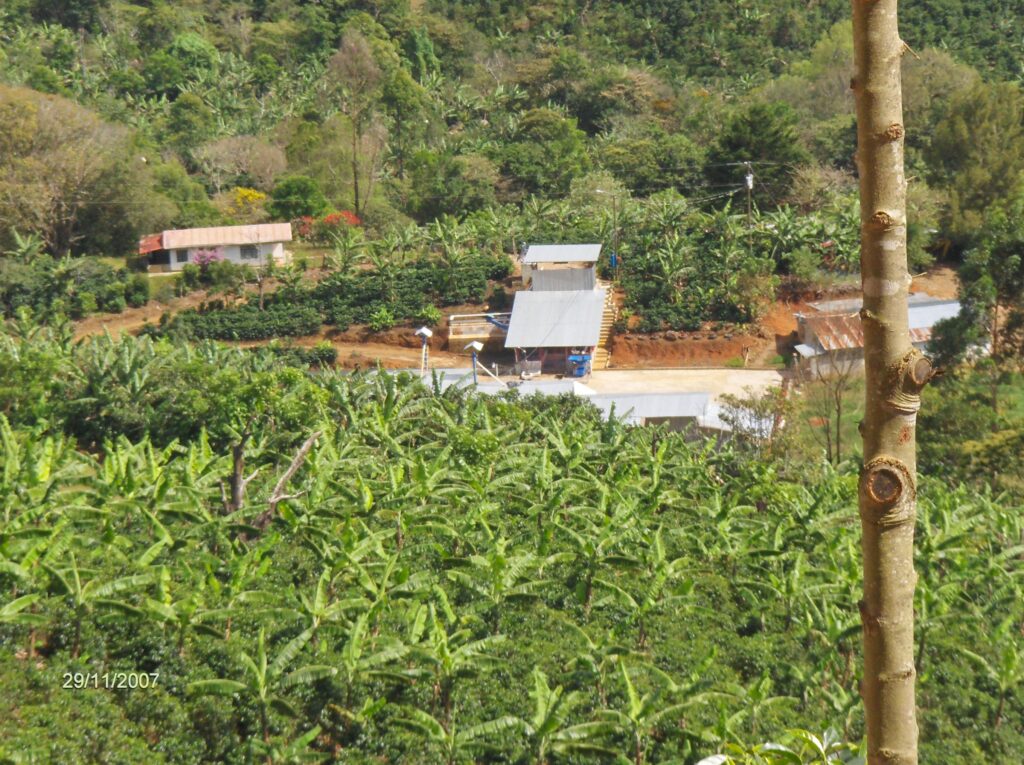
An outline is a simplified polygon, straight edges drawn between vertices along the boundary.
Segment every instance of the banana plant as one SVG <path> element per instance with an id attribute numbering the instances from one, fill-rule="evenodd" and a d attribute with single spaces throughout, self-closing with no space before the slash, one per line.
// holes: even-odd
<path id="1" fill-rule="evenodd" d="M 595 585 L 603 594 L 601 603 L 613 603 L 626 611 L 630 620 L 637 627 L 637 648 L 642 649 L 647 648 L 648 636 L 647 626 L 651 615 L 670 603 L 690 599 L 695 587 L 695 580 L 691 578 L 680 580 L 680 572 L 687 561 L 682 557 L 669 560 L 665 551 L 660 529 L 654 532 L 645 567 L 645 576 L 640 578 L 641 588 L 633 595 L 624 586 L 605 578 L 595 580 Z"/>
<path id="2" fill-rule="evenodd" d="M 145 598 L 143 602 L 143 610 L 148 617 L 173 629 L 176 636 L 175 641 L 179 656 L 184 657 L 186 653 L 186 639 L 190 632 L 201 633 L 220 638 L 220 631 L 204 623 L 208 615 L 205 605 L 206 582 L 198 576 L 192 579 L 185 588 L 187 594 L 177 599 L 173 598 L 170 568 L 162 565 L 157 575 L 157 598 Z"/>
<path id="3" fill-rule="evenodd" d="M 280 692 L 289 686 L 316 679 L 316 675 L 298 670 L 291 675 L 290 681 L 286 682 L 285 672 L 312 636 L 312 631 L 307 629 L 284 645 L 271 661 L 268 656 L 266 645 L 265 631 L 260 629 L 255 657 L 243 651 L 240 658 L 244 674 L 244 682 L 226 678 L 195 681 L 186 686 L 189 692 L 200 695 L 222 695 L 226 696 L 245 695 L 254 700 L 258 707 L 262 740 L 268 746 L 271 742 L 271 724 L 270 713 L 272 709 L 289 717 L 295 717 L 297 712 Z"/>
<path id="4" fill-rule="evenodd" d="M 629 751 L 633 765 L 644 765 L 654 732 L 666 718 L 680 716 L 688 709 L 703 700 L 703 695 L 695 695 L 682 702 L 664 703 L 668 688 L 664 685 L 648 693 L 641 694 L 636 688 L 624 661 L 621 657 L 618 664 L 626 695 L 624 709 L 602 709 L 598 714 L 599 720 L 613 725 L 615 730 L 628 741 Z"/>
<path id="5" fill-rule="evenodd" d="M 41 597 L 39 594 L 31 594 L 16 598 L 0 606 L 0 624 L 25 625 L 37 626 L 46 623 L 47 619 L 43 615 L 26 610 L 40 601 Z"/>
<path id="6" fill-rule="evenodd" d="M 613 517 L 602 516 L 600 523 L 580 531 L 560 523 L 555 524 L 565 542 L 569 543 L 571 549 L 549 555 L 545 561 L 545 566 L 555 563 L 567 563 L 574 574 L 575 585 L 574 589 L 577 600 L 583 608 L 584 620 L 589 620 L 594 600 L 595 586 L 600 587 L 613 576 L 623 571 L 636 570 L 641 565 L 638 559 L 622 552 L 633 535 L 634 517 L 617 514 Z"/>
<path id="7" fill-rule="evenodd" d="M 312 631 L 312 640 L 316 644 L 317 634 L 324 625 L 341 621 L 348 610 L 366 607 L 363 598 L 352 598 L 336 599 L 330 570 L 324 570 L 318 579 L 311 598 L 304 592 L 296 592 L 292 594 L 294 601 L 294 611 L 305 622 L 306 628 Z"/>
<path id="8" fill-rule="evenodd" d="M 1006 704 L 1019 687 L 1024 686 L 1024 654 L 1018 642 L 1010 635 L 1009 626 L 1010 622 L 1006 621 L 997 632 L 995 646 L 997 654 L 993 660 L 966 649 L 961 649 L 962 653 L 982 671 L 989 683 L 993 685 L 997 692 L 997 701 L 993 718 L 993 727 L 998 729 L 1002 723 Z"/>
<path id="9" fill-rule="evenodd" d="M 376 713 L 377 699 L 368 699 L 360 706 L 356 706 L 355 693 L 358 686 L 373 678 L 388 678 L 401 681 L 408 679 L 411 674 L 397 667 L 397 663 L 409 653 L 409 648 L 396 638 L 377 642 L 369 634 L 369 615 L 364 612 L 356 618 L 348 632 L 345 643 L 340 653 L 340 662 L 336 665 L 309 665 L 290 674 L 287 679 L 287 684 L 307 683 L 329 678 L 337 678 L 342 685 L 341 704 L 334 705 L 334 711 L 348 721 L 362 722 Z M 305 634 L 312 635 L 312 630 L 306 630 Z"/>
<path id="10" fill-rule="evenodd" d="M 634 656 L 631 647 L 618 643 L 612 633 L 601 630 L 595 639 L 584 629 L 566 619 L 562 622 L 583 642 L 583 648 L 578 650 L 575 656 L 567 662 L 566 667 L 570 671 L 583 673 L 587 679 L 593 681 L 601 704 L 608 705 L 608 676 L 617 669 L 620 658 Z"/>
<path id="11" fill-rule="evenodd" d="M 758 734 L 759 720 L 762 713 L 771 707 L 797 700 L 792 696 L 772 696 L 773 681 L 766 670 L 760 678 L 748 686 L 744 686 L 737 683 L 726 683 L 721 685 L 717 693 L 722 697 L 730 700 L 734 706 L 739 706 L 749 723 L 748 732 L 754 735 Z"/>
<path id="12" fill-rule="evenodd" d="M 397 724 L 415 733 L 422 739 L 440 749 L 445 765 L 453 765 L 475 761 L 474 754 L 487 750 L 486 739 L 511 729 L 520 728 L 523 722 L 513 716 L 505 716 L 464 728 L 457 726 L 453 720 L 441 721 L 425 711 L 414 708 L 404 709 L 404 716 L 394 720 Z"/>
<path id="13" fill-rule="evenodd" d="M 473 555 L 461 561 L 451 563 L 463 567 L 447 570 L 447 577 L 478 597 L 478 606 L 487 616 L 492 635 L 497 635 L 501 628 L 501 618 L 508 604 L 512 603 L 533 601 L 539 598 L 538 592 L 549 584 L 548 580 L 530 578 L 530 570 L 537 568 L 537 559 L 531 554 L 511 555 L 507 553 L 508 541 L 501 539 L 495 542 L 492 550 L 482 555 Z"/>
<path id="14" fill-rule="evenodd" d="M 459 679 L 478 675 L 502 664 L 502 660 L 490 653 L 492 649 L 507 640 L 505 635 L 492 635 L 479 639 L 473 639 L 471 631 L 465 628 L 460 628 L 450 632 L 437 612 L 436 604 L 432 602 L 428 604 L 427 621 L 428 636 L 426 640 L 411 647 L 411 655 L 422 664 L 433 678 L 433 695 L 435 708 L 439 709 L 446 724 L 452 720 L 455 687 Z"/>
<path id="15" fill-rule="evenodd" d="M 45 563 L 45 569 L 51 578 L 51 587 L 59 595 L 67 597 L 70 602 L 73 621 L 73 634 L 71 650 L 72 659 L 80 656 L 82 626 L 85 617 L 99 607 L 118 611 L 132 615 L 141 615 L 143 610 L 123 600 L 115 600 L 110 596 L 139 590 L 155 581 L 157 572 L 122 577 L 105 581 L 88 569 L 79 567 L 74 551 L 69 551 L 68 556 L 68 566 L 62 569 Z M 94 576 L 83 584 L 83 576 Z"/>
<path id="16" fill-rule="evenodd" d="M 263 757 L 266 762 L 275 765 L 299 765 L 303 763 L 319 763 L 329 759 L 331 755 L 313 750 L 311 746 L 321 734 L 322 728 L 318 725 L 293 739 L 273 740 L 269 743 L 258 741 L 250 742 L 251 747 L 256 754 Z"/>
<path id="17" fill-rule="evenodd" d="M 530 738 L 532 765 L 549 765 L 551 755 L 564 755 L 577 754 L 593 756 L 602 755 L 614 755 L 614 751 L 597 743 L 599 738 L 614 732 L 614 726 L 606 722 L 596 721 L 567 725 L 567 720 L 574 709 L 580 705 L 583 696 L 577 691 L 565 692 L 562 685 L 552 689 L 549 684 L 547 675 L 536 666 L 532 672 L 533 686 L 530 694 L 534 704 L 533 716 L 523 725 L 526 735 Z"/>

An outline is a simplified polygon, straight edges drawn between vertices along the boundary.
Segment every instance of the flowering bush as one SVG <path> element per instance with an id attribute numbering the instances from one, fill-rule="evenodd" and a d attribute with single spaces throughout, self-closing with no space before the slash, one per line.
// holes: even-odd
<path id="1" fill-rule="evenodd" d="M 207 269 L 212 263 L 224 260 L 221 248 L 215 248 L 213 249 L 201 249 L 196 251 L 193 263 L 201 269 Z"/>
<path id="2" fill-rule="evenodd" d="M 344 229 L 362 225 L 362 221 L 355 213 L 346 210 L 329 213 L 320 219 L 309 216 L 304 216 L 293 221 L 293 229 L 297 238 L 316 243 L 329 243 L 332 239 L 332 235 Z"/>

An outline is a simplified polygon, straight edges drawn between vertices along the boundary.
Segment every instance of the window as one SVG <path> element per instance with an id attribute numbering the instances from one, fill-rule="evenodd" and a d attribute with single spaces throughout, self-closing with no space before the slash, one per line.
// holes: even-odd
<path id="1" fill-rule="evenodd" d="M 257 246 L 253 245 L 242 245 L 240 248 L 240 257 L 244 260 L 248 260 L 257 259 L 259 256 L 259 251 Z"/>
<path id="2" fill-rule="evenodd" d="M 189 258 L 188 249 L 180 249 L 175 251 L 175 263 L 184 263 L 188 262 Z"/>

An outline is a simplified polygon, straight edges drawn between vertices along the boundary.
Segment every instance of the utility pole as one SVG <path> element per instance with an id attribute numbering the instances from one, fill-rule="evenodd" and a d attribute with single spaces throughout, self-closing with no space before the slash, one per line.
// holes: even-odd
<path id="1" fill-rule="evenodd" d="M 852 0 L 855 75 L 851 83 L 856 104 L 861 233 L 861 263 L 863 307 L 860 313 L 864 336 L 865 374 L 865 415 L 860 427 L 864 460 L 859 479 L 859 509 L 862 529 L 863 599 L 860 603 L 864 651 L 864 677 L 860 688 L 865 710 L 868 765 L 915 765 L 918 761 L 918 729 L 915 704 L 914 603 L 914 538 L 916 514 L 916 419 L 922 390 L 934 373 L 930 362 L 910 344 L 907 300 L 911 279 L 907 266 L 906 181 L 904 173 L 904 128 L 902 120 L 901 57 L 905 47 L 897 28 L 897 0 Z"/>
<path id="2" fill-rule="evenodd" d="M 748 258 L 752 258 L 752 193 L 754 185 L 754 175 L 751 161 L 744 162 L 746 170 L 745 181 L 747 208 L 748 254 Z"/>
<path id="3" fill-rule="evenodd" d="M 618 192 L 610 192 L 603 189 L 595 189 L 595 193 L 602 194 L 611 196 L 612 202 L 613 223 L 612 242 L 612 252 L 610 260 L 610 264 L 613 270 L 613 280 L 617 281 L 619 253 L 619 219 L 618 196 Z"/>
<path id="4" fill-rule="evenodd" d="M 613 204 L 613 250 L 612 255 L 613 277 L 617 282 L 618 274 L 619 246 L 620 240 L 620 230 L 618 200 L 618 194 L 612 196 Z"/>

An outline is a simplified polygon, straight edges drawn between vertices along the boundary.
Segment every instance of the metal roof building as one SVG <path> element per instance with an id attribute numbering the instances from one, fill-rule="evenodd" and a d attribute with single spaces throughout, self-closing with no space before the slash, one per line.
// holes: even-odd
<path id="1" fill-rule="evenodd" d="M 516 293 L 505 344 L 505 348 L 556 348 L 593 347 L 598 344 L 605 303 L 606 291 L 602 289 L 582 291 L 521 291 Z"/>
<path id="2" fill-rule="evenodd" d="M 801 355 L 808 356 L 806 349 L 814 350 L 816 344 L 823 352 L 863 348 L 864 343 L 863 326 L 858 312 L 849 314 L 811 315 L 805 318 L 804 349 L 797 348 Z M 933 326 L 940 320 L 954 317 L 959 314 L 960 306 L 958 301 L 918 301 L 908 307 L 908 316 L 910 340 L 914 344 L 927 343 L 930 339 Z"/>
<path id="3" fill-rule="evenodd" d="M 710 400 L 710 393 L 651 393 L 649 394 L 600 394 L 592 396 L 590 400 L 608 417 L 613 411 L 617 417 L 631 424 L 643 424 L 649 421 L 658 421 L 674 419 L 698 420 L 707 410 Z"/>
<path id="4" fill-rule="evenodd" d="M 859 312 L 862 305 L 860 297 L 810 304 L 815 313 L 796 314 L 800 342 L 795 347 L 803 368 L 814 374 L 848 373 L 860 370 L 863 364 L 864 332 Z M 909 339 L 916 348 L 923 349 L 931 338 L 934 325 L 939 321 L 957 316 L 960 311 L 960 303 L 955 300 L 942 300 L 923 293 L 917 293 L 908 297 L 908 321 Z"/>
<path id="5" fill-rule="evenodd" d="M 271 262 L 282 264 L 288 259 L 283 245 L 292 240 L 291 224 L 286 222 L 254 225 L 226 226 L 169 230 L 143 237 L 139 243 L 139 253 L 148 256 L 148 264 L 150 272 L 166 272 L 179 271 L 189 264 L 199 263 L 200 257 L 206 257 L 204 251 L 212 251 L 216 258 L 247 266 L 261 266 Z"/>
<path id="6" fill-rule="evenodd" d="M 166 230 L 160 234 L 145 236 L 140 242 L 140 254 L 160 249 L 197 248 L 284 242 L 290 242 L 292 238 L 291 223 L 279 223 Z"/>
<path id="7" fill-rule="evenodd" d="M 856 297 L 807 303 L 808 306 L 820 314 L 857 313 L 862 306 L 863 302 L 861 296 Z M 949 302 L 947 300 L 936 298 L 926 293 L 913 293 L 908 296 L 908 305 L 912 307 L 918 305 Z"/>
<path id="8" fill-rule="evenodd" d="M 545 263 L 593 263 L 598 260 L 602 248 L 602 244 L 535 244 L 528 246 L 522 259 L 523 263 L 529 265 Z"/>

